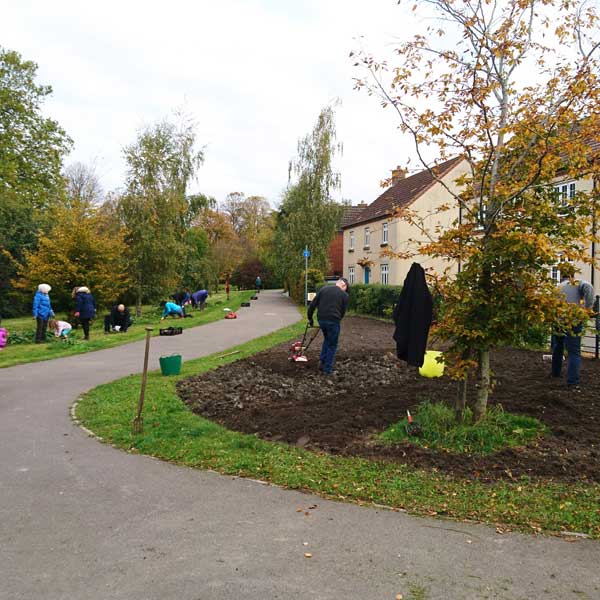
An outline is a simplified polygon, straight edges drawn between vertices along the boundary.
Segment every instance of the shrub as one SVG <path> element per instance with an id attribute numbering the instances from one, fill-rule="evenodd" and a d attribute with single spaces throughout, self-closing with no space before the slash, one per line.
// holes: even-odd
<path id="1" fill-rule="evenodd" d="M 391 317 L 394 305 L 398 300 L 402 287 L 377 284 L 352 284 L 350 288 L 349 309 L 358 313 L 384 317 Z"/>
<path id="2" fill-rule="evenodd" d="M 379 437 L 386 442 L 396 443 L 406 440 L 418 445 L 435 449 L 441 449 L 463 454 L 487 455 L 507 447 L 523 445 L 547 433 L 547 427 L 539 421 L 532 417 L 504 412 L 501 406 L 495 406 L 489 409 L 482 420 L 472 424 L 472 412 L 468 408 L 466 412 L 466 422 L 458 424 L 453 411 L 447 404 L 422 401 L 414 412 L 414 420 L 422 428 L 422 434 L 417 437 L 409 437 L 406 430 L 407 424 L 406 418 L 385 430 Z"/>

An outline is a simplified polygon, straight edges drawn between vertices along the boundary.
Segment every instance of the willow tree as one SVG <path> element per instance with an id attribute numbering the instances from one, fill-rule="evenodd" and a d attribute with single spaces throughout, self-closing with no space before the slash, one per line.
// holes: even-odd
<path id="1" fill-rule="evenodd" d="M 463 413 L 468 372 L 477 371 L 478 383 L 473 415 L 478 419 L 485 413 L 492 384 L 489 359 L 492 347 L 514 344 L 529 327 L 561 322 L 565 327 L 586 317 L 579 308 L 566 306 L 557 295 L 548 273 L 560 254 L 569 259 L 589 262 L 588 245 L 595 236 L 595 192 L 579 191 L 567 200 L 553 188 L 562 181 L 586 178 L 598 182 L 600 137 L 599 35 L 595 11 L 584 4 L 565 0 L 418 0 L 414 7 L 431 11 L 439 24 L 397 47 L 393 66 L 378 62 L 371 56 L 360 52 L 357 63 L 370 71 L 372 77 L 357 81 L 357 88 L 366 88 L 398 113 L 400 129 L 412 138 L 418 159 L 436 176 L 434 167 L 426 158 L 434 147 L 442 159 L 462 154 L 469 165 L 467 174 L 459 179 L 459 194 L 444 184 L 453 200 L 441 210 L 453 210 L 458 217 L 449 228 L 432 231 L 425 227 L 427 216 L 405 210 L 398 216 L 421 228 L 424 238 L 413 253 L 445 258 L 451 266 L 436 282 L 444 297 L 444 316 L 437 333 L 450 343 L 446 356 L 452 374 L 464 383 L 456 409 Z"/>
<path id="2" fill-rule="evenodd" d="M 329 265 L 329 245 L 339 228 L 342 211 L 342 206 L 331 199 L 331 193 L 340 187 L 340 174 L 333 169 L 333 160 L 337 152 L 341 152 L 341 145 L 337 142 L 333 107 L 329 106 L 322 110 L 312 131 L 298 142 L 297 157 L 289 163 L 289 185 L 285 192 L 276 220 L 274 243 L 277 255 L 276 270 L 291 291 L 297 291 L 304 267 L 303 250 L 307 245 L 311 253 L 311 267 L 325 272 Z"/>
<path id="3" fill-rule="evenodd" d="M 138 316 L 141 311 L 142 297 L 153 298 L 163 295 L 181 282 L 181 269 L 186 249 L 186 231 L 195 211 L 194 196 L 187 197 L 187 188 L 203 161 L 203 151 L 195 149 L 196 136 L 193 124 L 183 118 L 177 123 L 163 121 L 141 131 L 136 141 L 123 149 L 127 166 L 126 191 L 119 203 L 119 212 L 126 229 L 126 241 L 128 245 L 127 260 L 137 299 L 136 306 Z"/>

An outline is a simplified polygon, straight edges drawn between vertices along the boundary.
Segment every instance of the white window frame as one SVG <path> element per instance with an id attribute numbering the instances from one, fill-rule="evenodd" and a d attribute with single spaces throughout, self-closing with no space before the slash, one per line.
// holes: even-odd
<path id="1" fill-rule="evenodd" d="M 385 263 L 380 265 L 381 279 L 382 286 L 383 285 L 389 285 L 389 265 Z"/>
<path id="2" fill-rule="evenodd" d="M 559 198 L 561 207 L 567 208 L 570 200 L 574 198 L 576 194 L 576 182 L 571 181 L 563 183 L 554 186 L 554 190 L 559 194 Z M 564 216 L 568 213 L 562 210 L 559 212 L 559 216 Z"/>
<path id="3" fill-rule="evenodd" d="M 364 232 L 364 247 L 365 249 L 370 248 L 370 229 L 369 227 L 365 227 Z"/>
<path id="4" fill-rule="evenodd" d="M 388 222 L 384 222 L 382 225 L 382 243 L 387 244 L 389 241 L 389 226 Z"/>
<path id="5" fill-rule="evenodd" d="M 354 250 L 355 248 L 355 240 L 354 231 L 350 231 L 349 236 L 349 248 L 350 250 Z"/>
<path id="6" fill-rule="evenodd" d="M 353 266 L 349 266 L 348 271 L 348 281 L 350 285 L 354 284 L 355 280 L 355 267 Z"/>
<path id="7" fill-rule="evenodd" d="M 573 259 L 564 258 L 560 254 L 557 259 L 557 263 L 550 268 L 550 278 L 558 284 L 561 280 L 561 276 L 558 264 L 562 262 L 574 263 Z"/>

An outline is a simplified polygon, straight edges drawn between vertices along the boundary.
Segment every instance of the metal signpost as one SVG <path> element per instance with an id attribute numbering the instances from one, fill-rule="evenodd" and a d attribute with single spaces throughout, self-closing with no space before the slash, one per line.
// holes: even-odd
<path id="1" fill-rule="evenodd" d="M 308 290 L 307 279 L 308 263 L 308 259 L 310 256 L 310 252 L 308 248 L 308 246 L 306 246 L 303 252 L 303 254 L 305 261 L 305 307 L 307 306 L 308 300 Z"/>

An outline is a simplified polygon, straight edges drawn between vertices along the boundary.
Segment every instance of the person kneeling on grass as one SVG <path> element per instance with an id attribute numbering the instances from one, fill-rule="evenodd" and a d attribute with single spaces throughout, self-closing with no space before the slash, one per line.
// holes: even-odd
<path id="1" fill-rule="evenodd" d="M 166 302 L 164 308 L 161 318 L 163 321 L 167 316 L 172 316 L 176 318 L 184 318 L 184 308 L 181 306 L 172 302 Z"/>
<path id="2" fill-rule="evenodd" d="M 125 333 L 132 323 L 128 308 L 123 304 L 117 304 L 111 309 L 111 313 L 105 316 L 104 325 L 104 329 L 105 333 L 110 333 L 111 331 Z"/>
<path id="3" fill-rule="evenodd" d="M 48 324 L 51 331 L 53 331 L 55 336 L 65 340 L 71 332 L 72 328 L 71 324 L 65 321 L 50 319 Z"/>
<path id="4" fill-rule="evenodd" d="M 195 292 L 191 295 L 191 299 L 193 307 L 197 309 L 204 310 L 206 303 L 206 301 L 209 295 L 207 290 L 202 289 Z"/>

